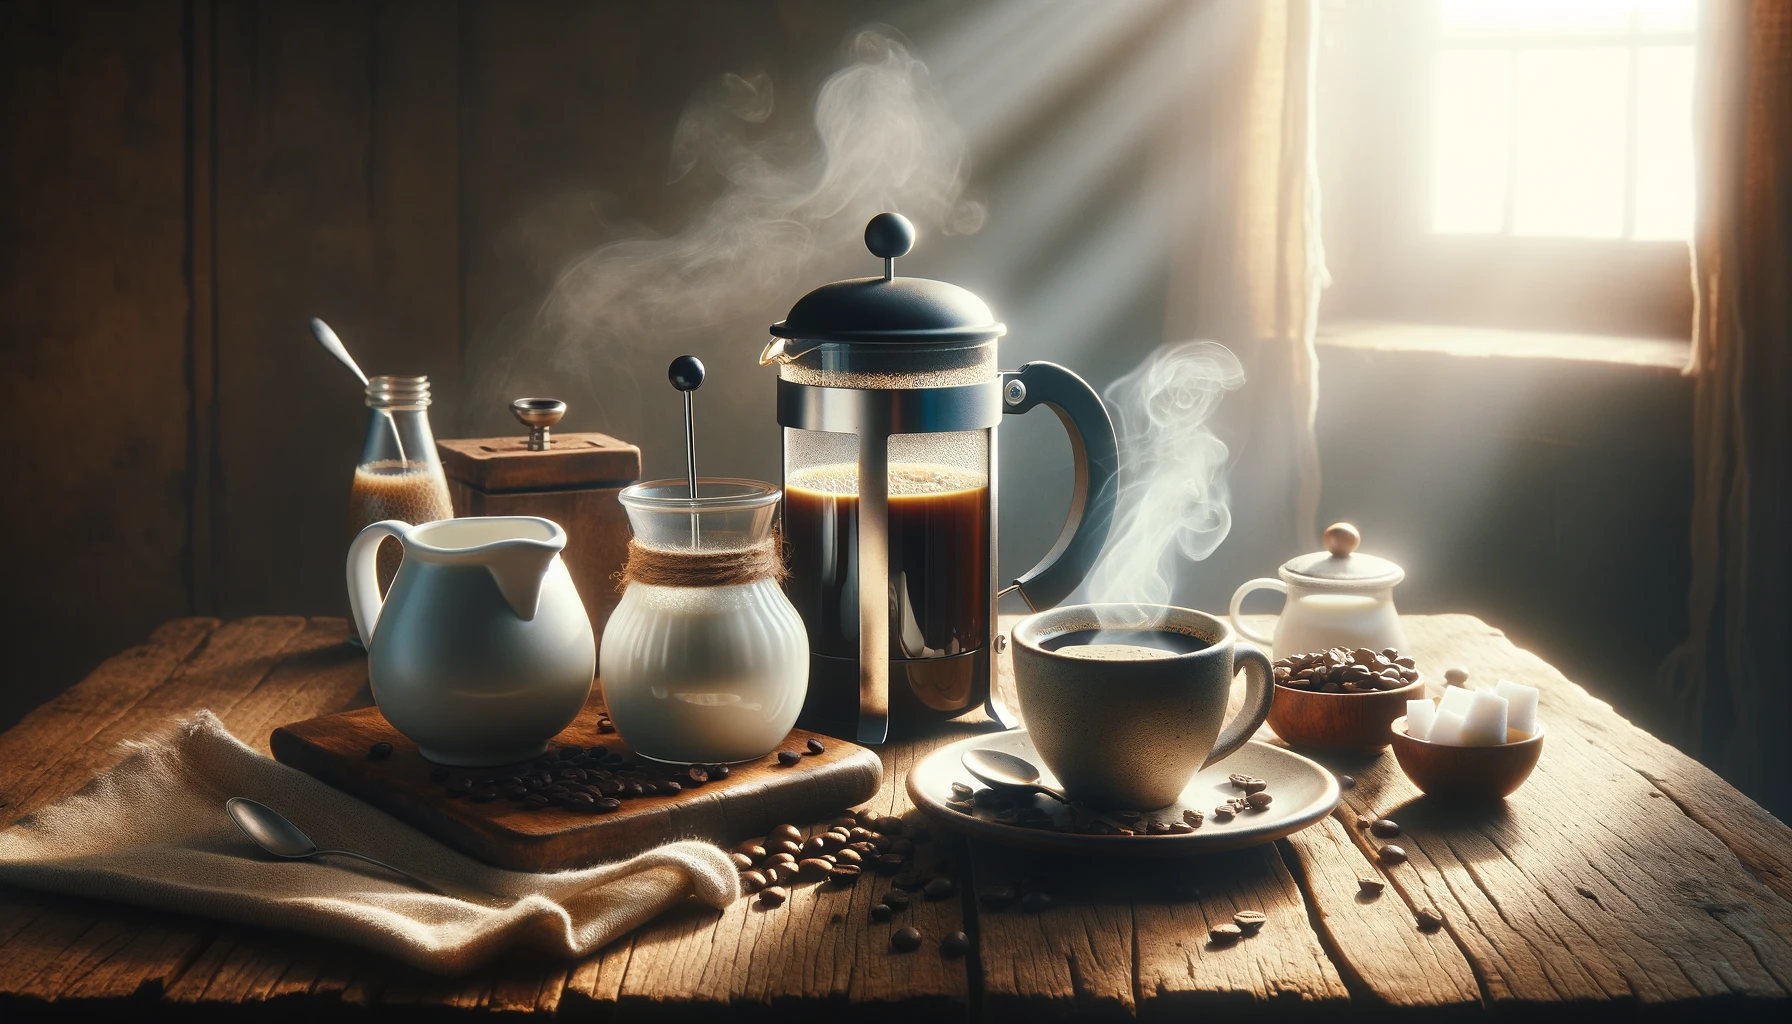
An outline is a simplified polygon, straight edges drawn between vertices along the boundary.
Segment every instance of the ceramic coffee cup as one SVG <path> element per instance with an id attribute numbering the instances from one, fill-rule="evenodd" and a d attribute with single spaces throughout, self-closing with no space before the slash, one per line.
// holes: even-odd
<path id="1" fill-rule="evenodd" d="M 1145 810 L 1173 804 L 1198 771 L 1239 749 L 1266 719 L 1273 697 L 1270 662 L 1258 648 L 1237 639 L 1227 621 L 1198 611 L 1175 607 L 1123 605 L 1076 605 L 1047 610 L 1023 619 L 1013 631 L 1013 660 L 1022 717 L 1038 754 L 1070 795 L 1099 806 Z M 1097 629 L 1166 630 L 1184 653 L 1095 661 L 1052 649 L 1074 635 Z M 1246 672 L 1246 704 L 1229 724 L 1224 722 L 1232 681 L 1240 668 Z M 1115 636 L 1123 644 L 1141 640 Z"/>

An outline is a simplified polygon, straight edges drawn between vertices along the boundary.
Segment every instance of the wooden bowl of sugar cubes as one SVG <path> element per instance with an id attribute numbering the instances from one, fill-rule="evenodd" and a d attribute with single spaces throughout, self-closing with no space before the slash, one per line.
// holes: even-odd
<path id="1" fill-rule="evenodd" d="M 1513 793 L 1526 781 L 1539 760 L 1545 730 L 1537 718 L 1538 688 L 1500 679 L 1494 687 L 1474 689 L 1459 684 L 1446 686 L 1441 699 L 1419 698 L 1407 702 L 1407 714 L 1391 723 L 1392 748 L 1403 771 L 1427 795 L 1463 800 L 1500 800 Z"/>

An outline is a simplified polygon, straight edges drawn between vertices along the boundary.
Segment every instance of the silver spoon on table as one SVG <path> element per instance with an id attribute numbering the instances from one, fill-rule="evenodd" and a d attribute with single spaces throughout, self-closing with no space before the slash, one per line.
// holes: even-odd
<path id="1" fill-rule="evenodd" d="M 345 856 L 369 863 L 401 876 L 421 888 L 439 895 L 456 896 L 437 885 L 407 871 L 365 855 L 345 850 L 320 850 L 308 836 L 287 818 L 268 806 L 248 798 L 234 797 L 226 801 L 226 809 L 239 829 L 265 851 L 284 859 L 306 859 L 322 856 Z"/>

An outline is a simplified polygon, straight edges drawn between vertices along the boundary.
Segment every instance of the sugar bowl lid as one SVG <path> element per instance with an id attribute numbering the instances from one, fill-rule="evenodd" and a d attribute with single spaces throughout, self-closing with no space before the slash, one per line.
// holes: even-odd
<path id="1" fill-rule="evenodd" d="M 1350 523 L 1336 523 L 1326 529 L 1322 538 L 1327 550 L 1297 556 L 1282 565 L 1280 574 L 1286 582 L 1326 585 L 1336 588 L 1378 587 L 1398 584 L 1404 578 L 1404 571 L 1399 565 L 1386 559 L 1356 552 L 1361 540 L 1359 531 Z"/>
<path id="2" fill-rule="evenodd" d="M 971 291 L 946 282 L 894 276 L 894 260 L 911 252 L 917 236 L 912 222 L 899 214 L 885 212 L 871 219 L 864 233 L 868 251 L 884 260 L 884 276 L 845 280 L 822 285 L 798 300 L 785 320 L 769 327 L 773 338 L 812 343 L 971 343 L 992 340 L 1005 334 L 1006 326 L 995 320 L 988 306 Z"/>

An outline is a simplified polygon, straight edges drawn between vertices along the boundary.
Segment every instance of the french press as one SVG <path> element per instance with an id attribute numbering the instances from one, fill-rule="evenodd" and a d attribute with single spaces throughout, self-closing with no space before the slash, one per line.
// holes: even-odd
<path id="1" fill-rule="evenodd" d="M 1112 424 L 1098 394 L 1076 374 L 1051 362 L 1031 362 L 1014 371 L 998 371 L 996 340 L 1007 332 L 975 294 L 949 283 L 894 275 L 894 261 L 911 251 L 916 233 L 906 217 L 883 212 L 869 222 L 864 235 L 869 252 L 885 261 L 883 276 L 833 282 L 806 294 L 777 325 L 759 362 L 778 365 L 777 416 L 782 429 L 785 496 L 782 520 L 788 595 L 805 623 L 812 652 L 804 724 L 872 743 L 884 743 L 892 724 L 960 716 L 980 704 L 1005 727 L 1014 724 L 993 693 L 997 598 L 1015 591 L 1034 609 L 1056 605 L 1081 582 L 1105 542 L 1112 516 L 1118 460 Z M 1042 562 L 1000 588 L 996 560 L 996 432 L 1004 415 L 1023 413 L 1042 403 L 1057 413 L 1069 433 L 1075 466 L 1075 488 L 1067 523 Z"/>

